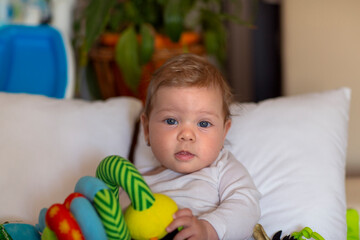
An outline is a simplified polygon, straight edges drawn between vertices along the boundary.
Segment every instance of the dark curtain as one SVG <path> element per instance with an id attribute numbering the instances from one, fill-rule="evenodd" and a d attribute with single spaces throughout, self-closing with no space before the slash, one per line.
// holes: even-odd
<path id="1" fill-rule="evenodd" d="M 231 23 L 228 24 L 229 34 L 228 44 L 227 77 L 235 95 L 236 101 L 260 101 L 269 98 L 277 97 L 281 95 L 281 53 L 280 37 L 281 32 L 280 17 L 281 4 L 268 3 L 264 1 L 258 1 L 257 9 L 254 24 L 256 28 L 249 28 Z M 251 18 L 253 13 L 253 5 L 249 4 L 249 1 L 243 1 L 243 11 L 242 15 L 246 18 Z M 227 6 L 230 12 L 232 7 Z"/>

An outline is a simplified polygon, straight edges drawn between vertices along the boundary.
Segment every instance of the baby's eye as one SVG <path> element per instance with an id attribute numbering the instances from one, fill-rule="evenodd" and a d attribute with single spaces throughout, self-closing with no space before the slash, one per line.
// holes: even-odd
<path id="1" fill-rule="evenodd" d="M 169 118 L 165 120 L 165 123 L 169 125 L 173 125 L 178 124 L 178 121 L 172 118 Z"/>
<path id="2" fill-rule="evenodd" d="M 210 122 L 206 121 L 202 121 L 198 123 L 198 126 L 202 128 L 207 128 L 211 126 L 212 124 Z"/>

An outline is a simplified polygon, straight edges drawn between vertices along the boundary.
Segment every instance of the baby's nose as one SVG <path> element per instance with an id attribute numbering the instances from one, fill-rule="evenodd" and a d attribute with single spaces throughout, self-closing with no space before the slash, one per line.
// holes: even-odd
<path id="1" fill-rule="evenodd" d="M 188 128 L 184 128 L 179 134 L 179 138 L 178 136 L 179 141 L 195 141 L 196 139 L 194 132 L 190 129 Z"/>

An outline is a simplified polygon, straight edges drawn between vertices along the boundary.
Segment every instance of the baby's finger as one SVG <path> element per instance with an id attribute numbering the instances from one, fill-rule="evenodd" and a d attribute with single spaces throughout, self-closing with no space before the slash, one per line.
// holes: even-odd
<path id="1" fill-rule="evenodd" d="M 193 217 L 186 216 L 184 217 L 177 217 L 170 223 L 166 229 L 167 232 L 171 232 L 175 230 L 176 229 L 181 228 L 185 228 L 191 225 L 191 218 Z"/>
<path id="2" fill-rule="evenodd" d="M 184 230 L 179 231 L 173 239 L 174 240 L 179 240 L 190 239 L 193 234 L 191 229 L 187 228 L 182 229 Z"/>
<path id="3" fill-rule="evenodd" d="M 191 217 L 193 216 L 192 211 L 188 208 L 183 208 L 185 209 L 181 209 L 177 211 L 174 215 L 174 217 L 175 219 L 181 217 Z"/>

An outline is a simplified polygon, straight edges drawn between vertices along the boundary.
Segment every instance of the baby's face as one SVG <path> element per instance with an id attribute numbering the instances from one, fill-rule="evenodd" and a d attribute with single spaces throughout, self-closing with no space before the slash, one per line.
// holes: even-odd
<path id="1" fill-rule="evenodd" d="M 188 173 L 196 171 L 208 166 L 215 161 L 223 145 L 227 133 L 231 124 L 230 120 L 224 121 L 223 104 L 220 90 L 213 88 L 186 87 L 182 88 L 170 87 L 161 87 L 153 98 L 153 106 L 149 118 L 142 116 L 142 120 L 144 128 L 145 138 L 150 142 L 152 150 L 157 160 L 165 167 L 181 173 Z"/>

